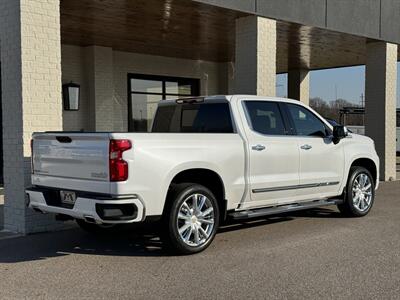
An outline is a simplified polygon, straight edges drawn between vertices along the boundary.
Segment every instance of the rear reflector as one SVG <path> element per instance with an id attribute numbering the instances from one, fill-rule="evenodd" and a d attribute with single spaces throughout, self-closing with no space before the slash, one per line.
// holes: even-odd
<path id="1" fill-rule="evenodd" d="M 123 152 L 128 150 L 132 148 L 131 140 L 122 139 L 120 140 L 110 140 L 109 155 L 109 165 L 110 181 L 126 181 L 128 178 L 128 163 L 122 159 Z"/>

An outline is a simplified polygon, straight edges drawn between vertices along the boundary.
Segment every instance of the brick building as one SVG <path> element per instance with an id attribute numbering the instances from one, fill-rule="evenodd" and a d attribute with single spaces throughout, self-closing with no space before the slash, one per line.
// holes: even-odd
<path id="1" fill-rule="evenodd" d="M 366 134 L 374 138 L 381 160 L 381 180 L 395 179 L 395 122 L 398 45 L 400 41 L 400 0 L 347 1 L 341 0 L 196 0 L 0 0 L 0 53 L 1 69 L 5 203 L 5 229 L 23 233 L 52 229 L 55 225 L 51 219 L 31 212 L 25 206 L 24 188 L 30 184 L 30 137 L 33 131 L 57 130 L 76 131 L 146 131 L 158 100 L 176 96 L 244 93 L 271 96 L 275 94 L 276 73 L 288 73 L 288 96 L 307 103 L 309 99 L 309 70 L 366 64 Z M 62 83 L 74 82 L 80 85 L 80 108 L 76 111 L 62 110 Z"/>

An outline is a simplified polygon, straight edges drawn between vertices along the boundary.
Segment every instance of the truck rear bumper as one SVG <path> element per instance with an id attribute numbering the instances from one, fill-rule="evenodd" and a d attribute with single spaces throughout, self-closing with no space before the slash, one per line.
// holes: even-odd
<path id="1" fill-rule="evenodd" d="M 26 190 L 28 201 L 27 205 L 34 210 L 44 213 L 49 213 L 66 215 L 73 218 L 86 220 L 91 223 L 106 224 L 124 224 L 144 221 L 145 216 L 145 208 L 142 202 L 138 197 L 133 195 L 120 197 L 115 197 L 103 195 L 82 193 L 77 192 L 75 204 L 71 205 L 62 204 L 58 197 L 60 190 L 33 187 Z"/>

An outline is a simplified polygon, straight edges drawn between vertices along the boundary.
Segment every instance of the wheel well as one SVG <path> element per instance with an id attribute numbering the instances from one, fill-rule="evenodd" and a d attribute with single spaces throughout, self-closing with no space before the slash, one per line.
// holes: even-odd
<path id="1" fill-rule="evenodd" d="M 373 178 L 374 184 L 376 184 L 377 174 L 377 169 L 375 164 L 372 160 L 365 158 L 359 158 L 361 159 L 357 159 L 352 163 L 351 167 L 356 166 L 363 167 L 368 170 L 371 174 Z"/>
<path id="2" fill-rule="evenodd" d="M 187 183 L 194 183 L 202 185 L 207 188 L 213 193 L 217 200 L 219 205 L 221 216 L 221 220 L 225 220 L 226 211 L 225 188 L 222 180 L 220 176 L 215 172 L 211 170 L 207 169 L 191 169 L 180 172 L 171 180 L 170 187 L 172 184 Z M 170 201 L 167 196 L 166 204 Z"/>

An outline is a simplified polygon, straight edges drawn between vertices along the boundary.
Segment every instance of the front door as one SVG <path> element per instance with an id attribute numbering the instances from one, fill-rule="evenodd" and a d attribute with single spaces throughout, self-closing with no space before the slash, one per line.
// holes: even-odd
<path id="1" fill-rule="evenodd" d="M 319 117 L 306 107 L 300 105 L 287 103 L 286 105 L 289 118 L 294 129 L 294 133 L 297 137 L 299 146 L 300 156 L 300 165 L 299 169 L 300 179 L 298 194 L 303 196 L 304 199 L 312 199 L 333 196 L 337 195 L 343 177 L 344 169 L 344 154 L 343 143 L 334 144 L 332 140 L 331 131 L 328 127 Z"/>
<path id="2" fill-rule="evenodd" d="M 246 118 L 251 129 L 246 132 L 248 142 L 249 164 L 250 195 L 250 201 L 244 203 L 245 208 L 273 205 L 287 202 L 295 197 L 295 188 L 299 183 L 299 150 L 296 137 L 288 135 L 287 126 L 282 114 L 279 102 L 250 100 L 252 101 L 244 101 L 244 106 L 246 114 Z"/>

